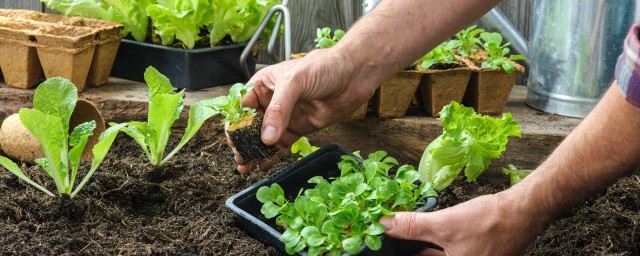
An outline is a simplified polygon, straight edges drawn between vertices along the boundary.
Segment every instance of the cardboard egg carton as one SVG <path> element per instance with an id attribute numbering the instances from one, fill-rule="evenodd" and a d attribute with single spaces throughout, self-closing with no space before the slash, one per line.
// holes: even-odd
<path id="1" fill-rule="evenodd" d="M 43 72 L 46 78 L 55 77 L 65 77 L 75 84 L 80 92 L 88 85 L 92 86 L 100 86 L 106 84 L 110 73 L 121 38 L 120 33 L 122 26 L 118 24 L 101 20 L 41 13 L 33 11 L 0 9 L 0 65 L 7 85 L 19 88 L 30 88 L 36 84 L 42 79 L 41 75 Z"/>

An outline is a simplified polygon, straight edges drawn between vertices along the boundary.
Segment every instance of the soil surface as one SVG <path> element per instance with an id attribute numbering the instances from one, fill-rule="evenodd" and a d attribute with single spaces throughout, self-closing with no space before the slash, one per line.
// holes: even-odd
<path id="1" fill-rule="evenodd" d="M 127 137 L 120 135 L 102 166 L 74 200 L 48 197 L 38 190 L 27 186 L 7 171 L 0 170 L 0 245 L 0 255 L 58 255 L 62 254 L 103 255 L 284 255 L 240 230 L 235 215 L 223 205 L 228 197 L 266 176 L 268 172 L 255 172 L 247 177 L 240 176 L 234 169 L 232 155 L 222 134 L 206 139 L 197 136 L 162 169 L 151 168 L 138 145 Z M 555 223 L 529 247 L 527 255 L 640 255 L 640 173 L 635 173 L 599 193 Z M 460 177 L 446 190 L 441 193 L 439 208 L 447 207 L 480 195 L 498 192 L 508 187 L 508 177 L 494 172 L 479 178 L 477 183 L 467 183 Z M 38 167 L 22 163 L 22 168 L 32 177 L 45 183 L 47 188 L 54 190 L 53 185 Z M 278 169 L 291 162 L 293 158 L 285 158 L 273 169 Z"/>

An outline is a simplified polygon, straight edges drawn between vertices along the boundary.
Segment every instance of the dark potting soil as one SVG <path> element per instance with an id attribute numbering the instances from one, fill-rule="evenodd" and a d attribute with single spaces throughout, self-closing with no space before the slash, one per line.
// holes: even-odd
<path id="1" fill-rule="evenodd" d="M 463 67 L 465 66 L 461 63 L 443 63 L 439 62 L 434 64 L 428 69 L 437 70 L 445 70 Z"/>
<path id="2" fill-rule="evenodd" d="M 120 135 L 103 164 L 83 190 L 71 201 L 58 197 L 52 198 L 20 181 L 7 171 L 0 170 L 0 255 L 57 255 L 61 254 L 106 255 L 284 255 L 247 234 L 237 226 L 237 218 L 224 205 L 226 198 L 268 175 L 268 172 L 254 172 L 245 178 L 235 171 L 231 153 L 222 134 L 207 139 L 197 136 L 164 167 L 159 169 L 151 168 L 138 145 L 127 137 Z M 636 172 L 597 194 L 556 222 L 530 246 L 526 255 L 640 255 L 640 172 Z M 438 208 L 448 207 L 484 194 L 494 193 L 508 188 L 508 178 L 496 172 L 489 172 L 479 178 L 477 183 L 467 183 L 461 176 L 441 194 Z M 49 179 L 38 167 L 22 163 L 22 169 L 39 182 L 43 181 L 48 189 L 55 189 Z M 293 158 L 285 158 L 272 170 L 276 170 L 291 162 Z"/>

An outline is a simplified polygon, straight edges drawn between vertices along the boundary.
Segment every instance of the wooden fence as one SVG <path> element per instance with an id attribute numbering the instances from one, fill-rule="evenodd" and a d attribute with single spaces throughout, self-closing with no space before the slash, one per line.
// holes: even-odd
<path id="1" fill-rule="evenodd" d="M 292 52 L 311 51 L 314 47 L 315 30 L 319 27 L 327 27 L 348 29 L 362 14 L 362 0 L 291 0 L 289 6 L 291 12 L 292 26 Z M 504 0 L 499 6 L 505 14 L 514 24 L 523 35 L 528 38 L 529 34 L 529 29 L 530 13 L 532 9 L 533 0 Z M 17 8 L 35 10 L 49 12 L 39 0 L 0 0 L 0 8 Z M 264 54 L 260 55 L 259 63 L 270 64 L 274 63 Z"/>

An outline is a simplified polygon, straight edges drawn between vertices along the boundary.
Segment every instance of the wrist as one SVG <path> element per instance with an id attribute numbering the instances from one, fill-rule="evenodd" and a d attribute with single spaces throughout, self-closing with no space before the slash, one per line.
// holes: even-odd
<path id="1" fill-rule="evenodd" d="M 530 232 L 534 236 L 541 233 L 555 218 L 556 214 L 548 208 L 545 207 L 542 196 L 531 189 L 527 186 L 522 186 L 518 187 L 514 187 L 498 193 L 494 195 L 498 198 L 498 210 L 503 220 L 509 220 L 518 222 L 517 225 L 521 226 Z"/>

